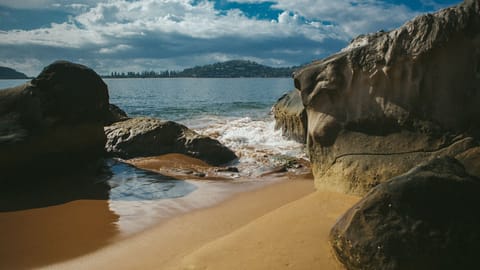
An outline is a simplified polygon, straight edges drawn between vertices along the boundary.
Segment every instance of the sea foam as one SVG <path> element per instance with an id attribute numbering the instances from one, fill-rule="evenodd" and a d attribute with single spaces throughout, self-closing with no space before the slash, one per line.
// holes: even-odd
<path id="1" fill-rule="evenodd" d="M 272 118 L 258 119 L 253 119 L 248 116 L 243 118 L 231 118 L 225 119 L 217 118 L 202 128 L 196 129 L 200 133 L 215 138 L 234 151 L 239 157 L 238 166 L 246 173 L 250 175 L 261 172 L 266 169 L 272 168 L 279 165 L 284 160 L 290 158 L 306 158 L 304 149 L 304 145 L 294 141 L 288 140 L 282 136 L 281 130 L 274 130 L 275 123 Z"/>

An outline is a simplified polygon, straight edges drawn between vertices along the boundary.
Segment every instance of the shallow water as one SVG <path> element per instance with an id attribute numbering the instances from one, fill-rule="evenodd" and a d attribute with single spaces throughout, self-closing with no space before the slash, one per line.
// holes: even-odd
<path id="1" fill-rule="evenodd" d="M 101 175 L 83 175 L 80 171 L 72 176 L 36 177 L 37 184 L 23 183 L 0 190 L 0 230 L 2 237 L 0 243 L 0 269 L 28 269 L 68 260 L 94 251 L 139 232 L 166 219 L 196 209 L 210 206 L 223 200 L 235 193 L 259 187 L 274 179 L 263 181 L 240 181 L 236 182 L 220 181 L 186 181 L 139 169 L 127 164 L 112 160 L 108 160 Z"/>
<path id="2" fill-rule="evenodd" d="M 179 79 L 115 79 L 105 80 L 109 88 L 110 101 L 123 109 L 131 116 L 150 116 L 180 122 L 203 134 L 214 137 L 235 151 L 240 159 L 234 164 L 240 171 L 238 179 L 227 181 L 201 181 L 181 180 L 136 168 L 114 160 L 107 160 L 103 173 L 95 176 L 83 176 L 74 172 L 70 175 L 52 179 L 36 178 L 36 185 L 21 185 L 0 191 L 0 230 L 4 236 L 0 244 L 0 269 L 31 268 L 77 257 L 96 250 L 118 240 L 136 233 L 167 218 L 199 208 L 210 206 L 238 192 L 259 187 L 276 178 L 257 178 L 263 173 L 281 164 L 290 157 L 304 157 L 302 145 L 282 138 L 280 131 L 274 131 L 274 120 L 269 110 L 281 95 L 293 87 L 291 79 Z M 21 84 L 26 80 L 0 80 L 0 89 Z"/>

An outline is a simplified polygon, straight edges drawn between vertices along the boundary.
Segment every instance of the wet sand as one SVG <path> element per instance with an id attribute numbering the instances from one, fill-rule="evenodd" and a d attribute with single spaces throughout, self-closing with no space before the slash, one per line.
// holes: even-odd
<path id="1" fill-rule="evenodd" d="M 327 241 L 328 232 L 339 215 L 356 202 L 359 198 L 335 193 L 314 192 L 312 180 L 295 180 L 282 181 L 257 189 L 238 194 L 215 206 L 190 212 L 170 219 L 134 236 L 82 257 L 62 263 L 48 266 L 47 269 L 287 269 L 341 269 L 330 253 Z"/>
<path id="2" fill-rule="evenodd" d="M 119 217 L 108 208 L 108 202 L 103 200 L 78 200 L 54 206 L 11 212 L 0 212 L 0 229 L 1 233 L 0 254 L 0 269 L 28 269 L 74 258 L 86 253 L 94 251 L 111 243 L 117 237 L 118 233 L 115 223 Z"/>
<path id="3" fill-rule="evenodd" d="M 75 179 L 58 179 L 46 185 L 42 182 L 36 186 L 20 185 L 15 192 L 7 190 L 0 199 L 0 230 L 2 234 L 0 245 L 0 269 L 28 269 L 42 267 L 49 269 L 283 269 L 337 269 L 338 265 L 330 254 L 327 239 L 328 233 L 336 218 L 359 198 L 339 194 L 314 191 L 311 174 L 302 172 L 309 170 L 307 166 L 287 172 L 275 170 L 263 177 L 230 181 L 219 181 L 221 176 L 230 174 L 202 162 L 182 155 L 174 154 L 130 161 L 129 163 L 152 171 L 187 176 L 192 174 L 187 171 L 206 173 L 202 181 L 170 180 L 165 188 L 180 184 L 179 188 L 195 186 L 195 191 L 185 196 L 150 200 L 118 196 L 132 187 L 127 183 L 127 190 L 108 189 L 106 182 L 89 181 L 82 177 Z M 156 185 L 156 179 L 134 184 L 139 185 Z M 121 166 L 117 169 L 121 173 L 132 169 Z M 141 172 L 133 178 L 149 176 Z M 125 185 L 122 180 L 116 184 Z M 140 191 L 150 192 L 148 188 Z"/>

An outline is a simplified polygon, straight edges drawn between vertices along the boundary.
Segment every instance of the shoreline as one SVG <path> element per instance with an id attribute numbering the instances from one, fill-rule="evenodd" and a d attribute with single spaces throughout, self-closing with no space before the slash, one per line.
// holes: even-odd
<path id="1" fill-rule="evenodd" d="M 313 250 L 325 250 L 329 245 L 322 237 L 328 236 L 329 229 L 338 216 L 355 202 L 359 198 L 340 194 L 314 191 L 312 179 L 293 178 L 274 182 L 249 190 L 239 192 L 209 207 L 198 209 L 169 218 L 143 231 L 107 246 L 92 253 L 70 260 L 46 266 L 44 269 L 215 269 L 237 269 L 242 269 L 240 261 L 248 262 L 249 269 L 266 269 L 274 264 L 265 265 L 263 258 L 269 258 L 273 260 L 279 256 L 284 256 L 290 253 L 298 255 L 299 250 L 301 256 L 286 256 L 294 260 L 310 256 Z M 314 260 L 307 260 L 308 265 L 299 266 L 293 269 L 309 269 L 317 265 L 325 265 L 329 267 L 324 269 L 339 269 L 331 256 L 325 253 L 313 256 Z M 262 256 L 242 260 L 251 254 L 251 238 L 265 239 L 266 244 L 261 251 Z M 282 239 L 276 249 L 277 242 L 267 244 L 275 235 Z M 295 224 L 296 232 L 289 231 Z M 282 266 L 294 266 L 290 262 Z M 309 247 L 298 248 L 306 243 Z M 312 218 L 311 211 L 318 214 Z M 218 253 L 222 253 L 222 257 L 219 261 Z M 313 232 L 315 237 L 308 237 Z"/>

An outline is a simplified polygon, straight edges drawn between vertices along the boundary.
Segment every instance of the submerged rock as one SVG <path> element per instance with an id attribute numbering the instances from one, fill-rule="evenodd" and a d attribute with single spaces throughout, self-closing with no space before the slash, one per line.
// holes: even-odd
<path id="1" fill-rule="evenodd" d="M 478 269 L 478 261 L 480 234 L 480 195 L 480 179 L 467 174 L 461 164 L 453 158 L 440 158 L 415 168 L 405 174 L 392 179 L 373 188 L 366 196 L 343 215 L 333 227 L 330 234 L 330 242 L 337 257 L 349 270 L 381 269 L 385 270 L 408 269 Z"/>
<path id="2" fill-rule="evenodd" d="M 61 170 L 66 167 L 77 167 L 82 163 L 89 163 L 103 154 L 103 150 L 106 139 L 103 129 L 103 121 L 108 110 L 108 95 L 107 86 L 93 70 L 81 65 L 63 61 L 58 61 L 48 66 L 35 78 L 30 82 L 20 86 L 0 91 L 0 169 L 7 180 L 12 176 L 17 176 L 21 174 L 36 174 Z"/>
<path id="3" fill-rule="evenodd" d="M 219 165 L 227 163 L 237 158 L 234 152 L 221 144 L 217 141 L 206 136 L 202 136 L 182 125 L 171 121 L 164 121 L 157 119 L 145 117 L 134 118 L 119 122 L 113 124 L 105 127 L 105 133 L 107 137 L 106 151 L 112 155 L 127 159 L 136 157 L 155 156 L 170 153 L 179 153 L 188 155 L 202 160 L 212 165 Z"/>
<path id="4" fill-rule="evenodd" d="M 339 53 L 305 67 L 294 75 L 295 87 L 299 90 L 307 115 L 307 144 L 316 186 L 350 193 L 363 194 L 372 187 L 394 176 L 405 172 L 415 165 L 438 156 L 456 156 L 478 145 L 480 134 L 480 51 L 480 3 L 475 0 L 467 0 L 460 5 L 431 14 L 420 16 L 391 32 L 381 32 L 357 38 L 349 47 Z M 469 160 L 475 159 L 469 155 Z"/>
<path id="5" fill-rule="evenodd" d="M 275 118 L 275 129 L 282 129 L 282 134 L 286 137 L 302 143 L 306 143 L 307 119 L 306 112 L 301 99 L 300 92 L 295 89 L 284 95 L 277 101 L 272 110 Z"/>

